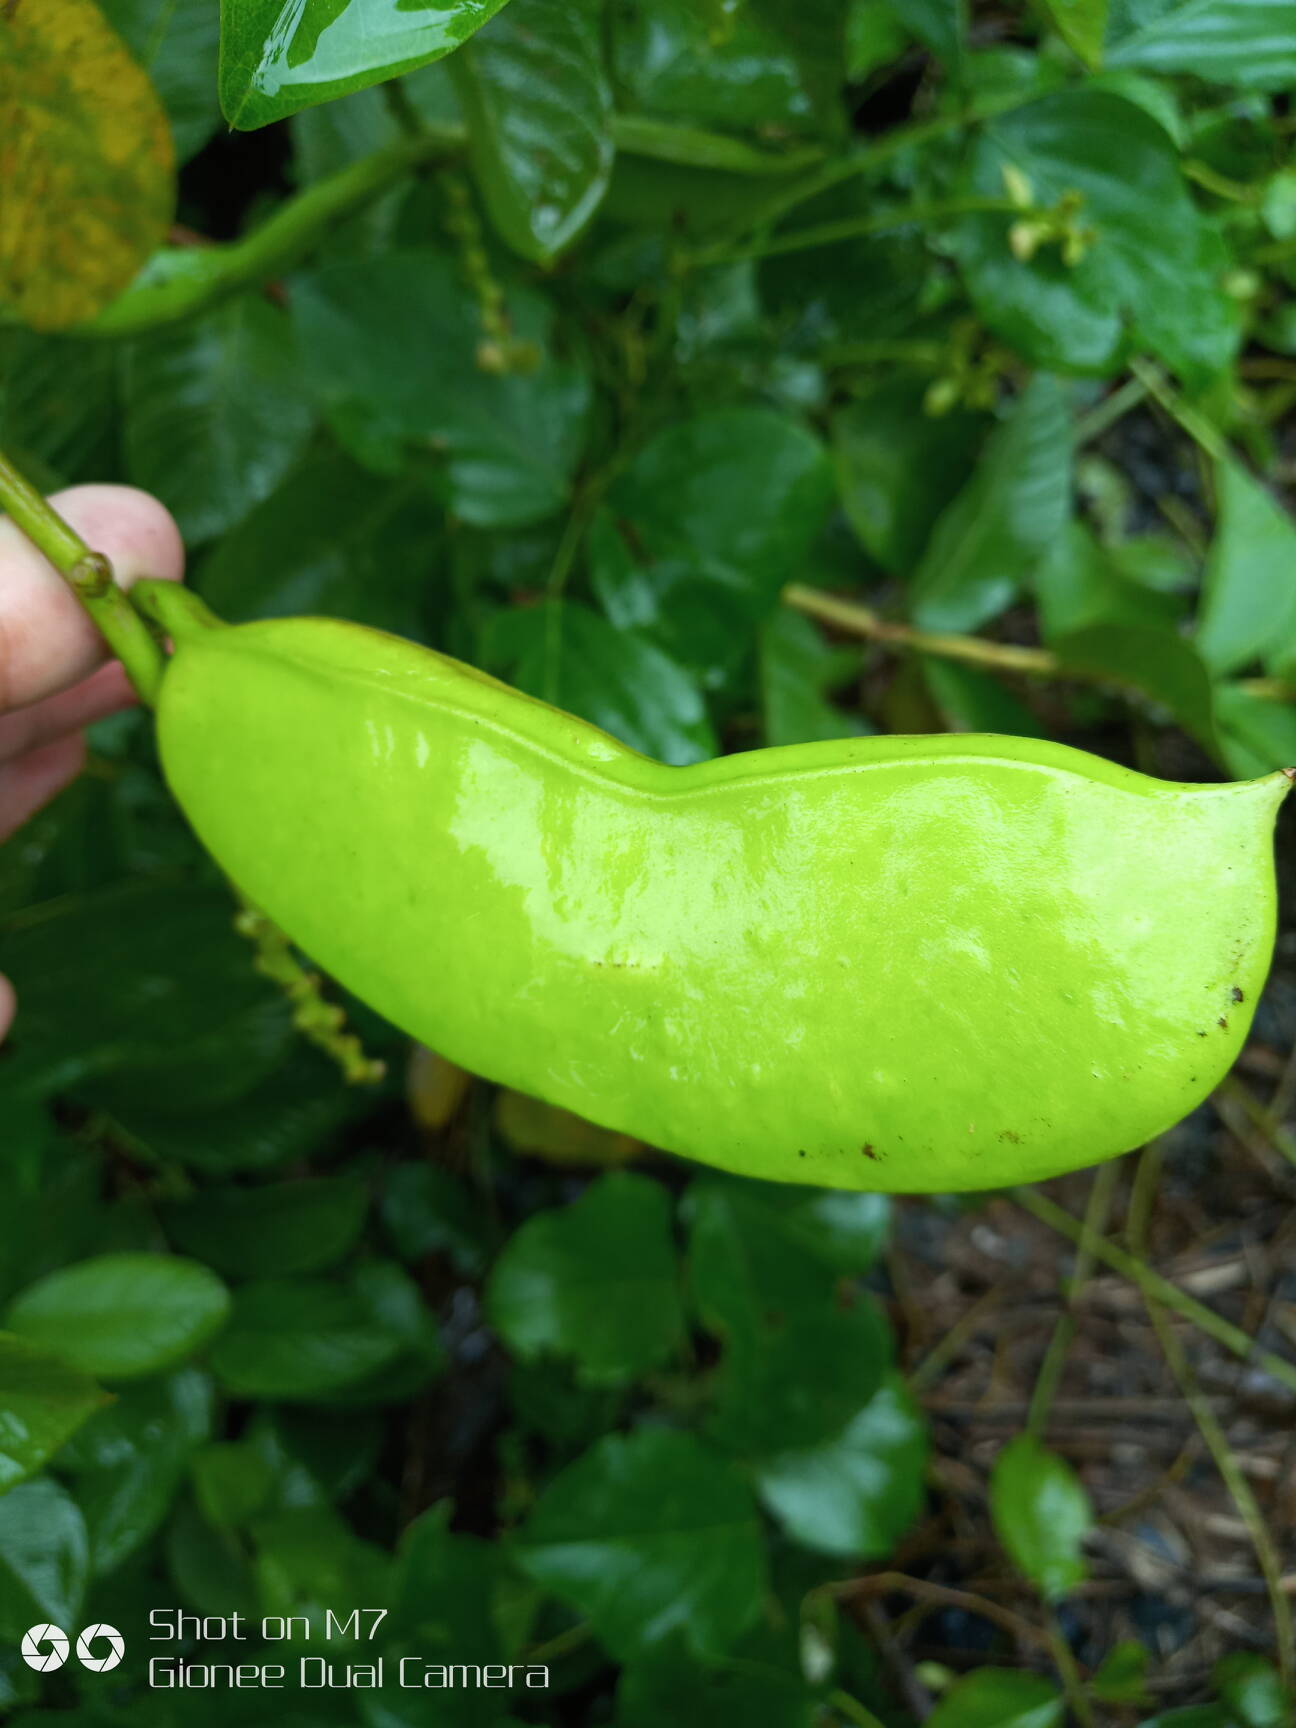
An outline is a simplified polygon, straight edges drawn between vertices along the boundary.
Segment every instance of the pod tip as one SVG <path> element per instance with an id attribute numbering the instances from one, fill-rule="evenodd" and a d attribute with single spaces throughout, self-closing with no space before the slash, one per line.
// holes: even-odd
<path id="1" fill-rule="evenodd" d="M 1290 782 L 1296 782 L 1296 767 L 1284 767 L 1278 771 Z"/>

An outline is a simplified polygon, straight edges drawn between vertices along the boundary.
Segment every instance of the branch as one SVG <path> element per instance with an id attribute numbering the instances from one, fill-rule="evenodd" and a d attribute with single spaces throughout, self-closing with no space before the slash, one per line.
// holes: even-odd
<path id="1" fill-rule="evenodd" d="M 145 704 L 154 707 L 164 665 L 161 647 L 115 581 L 109 559 L 88 547 L 0 450 L 0 504 L 20 531 L 36 546 L 63 577 L 114 655 L 120 660 L 135 691 Z"/>

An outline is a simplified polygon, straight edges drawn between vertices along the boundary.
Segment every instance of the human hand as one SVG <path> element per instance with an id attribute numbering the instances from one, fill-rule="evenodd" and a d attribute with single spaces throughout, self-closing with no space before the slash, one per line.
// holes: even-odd
<path id="1" fill-rule="evenodd" d="M 120 663 L 104 664 L 106 647 L 64 580 L 8 519 L 0 519 L 0 845 L 79 773 L 84 759 L 84 727 L 131 704 L 135 700 Z M 51 503 L 93 550 L 106 554 L 122 587 L 143 576 L 179 579 L 183 571 L 183 547 L 177 527 L 163 505 L 147 494 L 125 486 L 88 484 L 53 495 Z M 0 976 L 0 1040 L 10 1028 L 15 1006 L 11 986 Z"/>

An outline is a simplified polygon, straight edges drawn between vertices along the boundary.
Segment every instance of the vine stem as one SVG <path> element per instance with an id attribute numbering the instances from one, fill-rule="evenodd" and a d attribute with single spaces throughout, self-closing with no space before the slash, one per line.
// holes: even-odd
<path id="1" fill-rule="evenodd" d="M 123 589 L 116 583 L 110 562 L 101 552 L 93 551 L 0 450 L 0 504 L 17 527 L 63 577 L 114 655 L 120 660 L 135 691 L 144 705 L 155 707 L 164 665 L 163 650 L 140 615 L 132 608 Z"/>
<path id="2" fill-rule="evenodd" d="M 1043 1195 L 1025 1186 L 1012 1189 L 1012 1196 L 1023 1209 L 1135 1285 L 1143 1295 L 1158 1301 L 1241 1359 L 1257 1367 L 1290 1390 L 1296 1391 L 1296 1365 L 1258 1346 L 1248 1333 L 1220 1316 L 1147 1265 L 1145 1261 L 1088 1229 L 1084 1223 Z"/>
<path id="3" fill-rule="evenodd" d="M 803 584 L 795 583 L 783 588 L 782 601 L 794 610 L 848 632 L 881 643 L 889 643 L 988 668 L 1051 677 L 1067 676 L 1092 682 L 1092 675 L 1063 666 L 1056 655 L 1045 649 L 999 643 L 972 636 L 924 631 L 906 624 L 885 620 L 873 609 Z"/>

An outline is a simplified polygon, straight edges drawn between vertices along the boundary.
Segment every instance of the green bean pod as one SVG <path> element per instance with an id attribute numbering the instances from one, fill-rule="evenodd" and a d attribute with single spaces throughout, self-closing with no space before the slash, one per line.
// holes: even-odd
<path id="1" fill-rule="evenodd" d="M 466 1068 L 673 1152 L 748 1175 L 851 1189 L 953 1192 L 1041 1178 L 1123 1153 L 1168 1127 L 1208 1095 L 1241 1049 L 1269 963 L 1276 923 L 1271 832 L 1288 777 L 1204 786 L 1160 782 L 1059 744 L 999 736 L 874 737 L 753 751 L 686 767 L 661 766 L 590 726 L 435 652 L 362 627 L 310 617 L 225 627 L 174 585 L 142 584 L 135 595 L 175 641 L 157 715 L 164 774 L 198 835 L 233 880 L 317 963 L 397 1025 Z"/>

